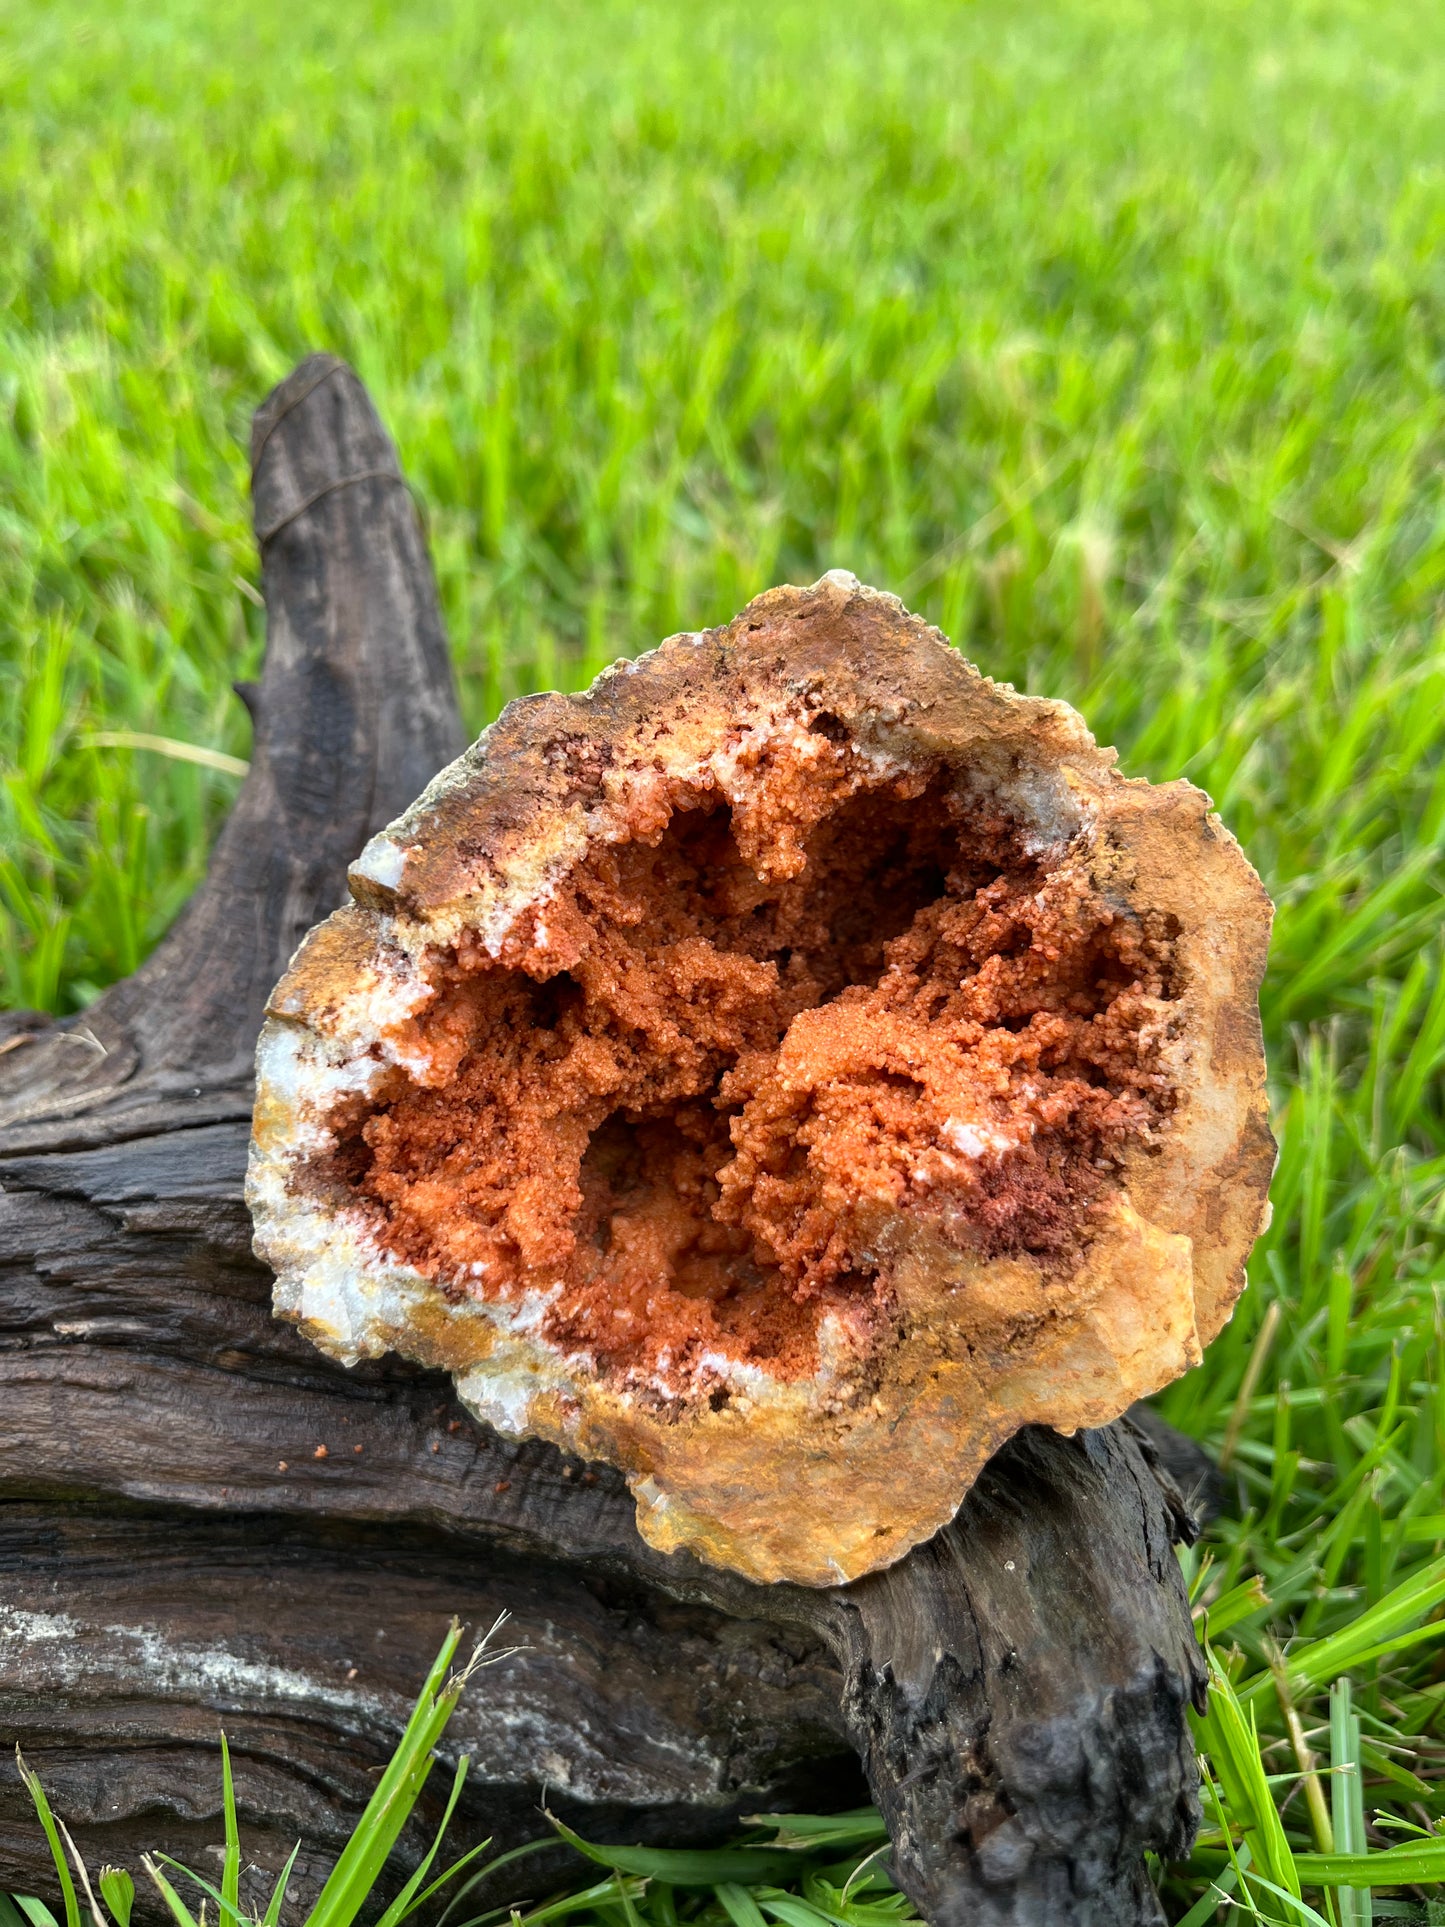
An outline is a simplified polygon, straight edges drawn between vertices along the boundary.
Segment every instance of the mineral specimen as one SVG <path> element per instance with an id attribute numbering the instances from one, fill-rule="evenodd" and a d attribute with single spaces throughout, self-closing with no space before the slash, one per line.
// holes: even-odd
<path id="1" fill-rule="evenodd" d="M 761 1579 L 829 1585 L 889 1564 L 951 1517 L 988 1456 L 1022 1425 L 1099 1426 L 1186 1370 L 1230 1313 L 1264 1215 L 1272 1161 L 1257 1003 L 1271 910 L 1255 873 L 1195 787 L 1125 780 L 1071 709 L 989 682 L 896 601 L 837 571 L 812 587 L 766 593 L 724 629 L 680 637 L 606 672 L 588 693 L 517 701 L 352 867 L 352 902 L 310 933 L 272 999 L 262 1037 L 248 1195 L 281 1314 L 347 1362 L 390 1349 L 452 1372 L 465 1405 L 508 1436 L 538 1436 L 627 1473 L 644 1538 Z"/>

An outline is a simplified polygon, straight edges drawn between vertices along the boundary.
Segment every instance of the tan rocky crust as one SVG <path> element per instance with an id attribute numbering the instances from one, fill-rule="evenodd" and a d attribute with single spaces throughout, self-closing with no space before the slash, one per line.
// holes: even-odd
<path id="1" fill-rule="evenodd" d="M 464 1402 L 507 1435 L 540 1435 L 628 1473 L 644 1538 L 759 1578 L 828 1585 L 889 1564 L 951 1517 L 988 1456 L 1021 1425 L 1098 1426 L 1187 1369 L 1230 1313 L 1264 1215 L 1272 1161 L 1257 1003 L 1271 910 L 1256 875 L 1195 787 L 1124 780 L 1072 710 L 988 682 L 894 599 L 837 574 L 760 597 L 732 623 L 613 667 L 586 695 L 516 702 L 352 867 L 352 903 L 310 933 L 272 999 L 262 1037 L 248 1195 L 281 1312 L 344 1361 L 392 1349 L 452 1372 Z"/>

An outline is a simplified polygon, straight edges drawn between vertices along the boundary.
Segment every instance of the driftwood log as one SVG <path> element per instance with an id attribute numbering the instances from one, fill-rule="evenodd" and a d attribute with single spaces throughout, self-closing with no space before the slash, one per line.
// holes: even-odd
<path id="1" fill-rule="evenodd" d="M 545 1832 L 541 1798 L 593 1837 L 676 1843 L 723 1838 L 746 1811 L 851 1806 L 872 1792 L 889 1822 L 897 1879 L 938 1927 L 1128 1927 L 1160 1919 L 1143 1856 L 1183 1852 L 1197 1822 L 1196 1775 L 1184 1715 L 1203 1678 L 1172 1543 L 1192 1526 L 1166 1460 L 1196 1476 L 1182 1441 L 1129 1421 L 1069 1438 L 1035 1428 L 997 1454 L 951 1525 L 888 1571 L 836 1590 L 758 1585 L 643 1545 L 620 1476 L 492 1435 L 455 1405 L 449 1381 L 390 1360 L 344 1371 L 275 1319 L 242 1199 L 253 1047 L 265 998 L 303 932 L 341 899 L 346 864 L 462 744 L 430 561 L 393 449 L 359 381 L 335 359 L 305 361 L 258 411 L 253 432 L 253 490 L 270 637 L 261 685 L 240 690 L 255 720 L 253 764 L 198 896 L 150 960 L 79 1018 L 48 1026 L 17 1014 L 0 1057 L 0 1737 L 21 1744 L 93 1862 L 160 1847 L 196 1864 L 219 1837 L 218 1733 L 231 1738 L 248 1860 L 272 1872 L 302 1835 L 297 1894 L 312 1892 L 367 1797 L 451 1614 L 484 1628 L 505 1607 L 523 1652 L 478 1679 L 447 1741 L 476 1762 L 456 1831 L 510 1845 Z M 46 1890 L 46 1852 L 11 1764 L 0 1760 L 0 1889 Z M 512 1891 L 536 1893 L 559 1868 L 527 1861 Z M 398 1864 L 419 1851 L 420 1825 L 398 1847 Z"/>

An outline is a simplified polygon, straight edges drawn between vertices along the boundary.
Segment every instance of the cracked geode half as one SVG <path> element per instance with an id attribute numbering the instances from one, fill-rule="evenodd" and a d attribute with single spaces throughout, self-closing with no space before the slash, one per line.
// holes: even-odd
<path id="1" fill-rule="evenodd" d="M 761 1579 L 830 1584 L 890 1563 L 950 1518 L 988 1456 L 1021 1425 L 1098 1426 L 1194 1364 L 1241 1291 L 1272 1168 L 1257 1001 L 1271 910 L 1256 874 L 1195 787 L 1125 780 L 1071 709 L 990 683 L 896 601 L 837 574 L 759 597 L 728 628 L 682 637 L 605 673 L 588 693 L 517 701 L 352 867 L 352 903 L 310 932 L 272 998 L 261 1038 L 248 1196 L 280 1311 L 339 1360 L 393 1351 L 453 1373 L 465 1405 L 508 1436 L 538 1436 L 626 1471 L 644 1538 Z"/>

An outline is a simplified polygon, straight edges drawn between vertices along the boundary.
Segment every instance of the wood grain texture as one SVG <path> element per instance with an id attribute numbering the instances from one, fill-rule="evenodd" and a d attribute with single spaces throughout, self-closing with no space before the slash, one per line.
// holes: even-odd
<path id="1" fill-rule="evenodd" d="M 312 1891 L 367 1796 L 450 1615 L 484 1626 L 505 1607 L 524 1653 L 481 1677 L 447 1744 L 478 1762 L 460 1827 L 513 1844 L 543 1831 L 542 1796 L 598 1838 L 713 1840 L 758 1806 L 856 1804 L 860 1762 L 893 1830 L 897 1876 L 938 1927 L 1134 1927 L 1158 1919 L 1142 1851 L 1182 1851 L 1198 1819 L 1195 1777 L 1182 1711 L 1203 1683 L 1172 1542 L 1189 1524 L 1161 1450 L 1126 1423 L 1070 1439 L 1032 1430 L 997 1455 L 952 1526 L 887 1573 L 834 1592 L 759 1586 L 643 1545 L 620 1477 L 540 1445 L 503 1442 L 460 1410 L 447 1381 L 389 1359 L 343 1371 L 274 1319 L 242 1199 L 252 1049 L 263 1000 L 302 932 L 342 898 L 346 863 L 460 746 L 460 731 L 426 549 L 390 443 L 355 375 L 330 357 L 310 357 L 260 409 L 252 442 L 269 632 L 251 770 L 198 898 L 146 965 L 80 1018 L 47 1027 L 22 1014 L 0 1059 L 0 1736 L 19 1740 L 96 1860 L 159 1847 L 200 1864 L 218 1836 L 220 1726 L 233 1739 L 247 1853 L 265 1868 L 305 1837 L 298 1894 Z M 12 1767 L 0 1758 L 0 1887 L 44 1886 L 44 1853 Z M 522 1863 L 512 1892 L 543 1892 L 561 1860 Z M 398 1868 L 418 1853 L 419 1827 L 398 1844 Z"/>

